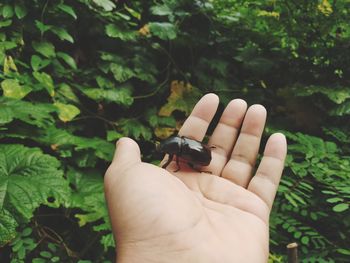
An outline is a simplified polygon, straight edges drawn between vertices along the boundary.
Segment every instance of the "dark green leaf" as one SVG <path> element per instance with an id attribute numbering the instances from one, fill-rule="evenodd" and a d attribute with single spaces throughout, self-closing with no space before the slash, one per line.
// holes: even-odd
<path id="1" fill-rule="evenodd" d="M 57 6 L 57 7 L 63 11 L 64 12 L 68 14 L 74 18 L 75 19 L 77 19 L 77 16 L 74 10 L 71 6 L 66 5 L 62 3 Z"/>
<path id="2" fill-rule="evenodd" d="M 60 163 L 53 157 L 42 153 L 41 151 L 35 148 L 28 148 L 21 145 L 3 145 L 0 145 L 0 187 L 1 191 L 6 193 L 0 201 L 0 209 L 11 208 L 17 218 L 27 220 L 31 218 L 35 209 L 42 204 L 53 205 L 57 206 L 66 201 L 69 195 L 68 187 L 68 183 L 64 180 L 62 171 L 59 170 Z M 54 202 L 48 203 L 48 197 L 54 198 Z"/>
<path id="3" fill-rule="evenodd" d="M 53 27 L 52 26 L 51 31 L 59 37 L 61 41 L 65 40 L 69 42 L 74 43 L 74 39 L 73 38 L 67 31 L 67 30 L 61 27 Z"/>
<path id="4" fill-rule="evenodd" d="M 152 34 L 155 36 L 159 37 L 160 39 L 167 40 L 171 40 L 176 38 L 177 34 L 177 30 L 175 26 L 173 24 L 165 22 L 151 22 L 153 23 L 149 23 L 149 28 Z"/>
<path id="5" fill-rule="evenodd" d="M 129 31 L 121 30 L 117 25 L 113 24 L 108 24 L 106 27 L 106 33 L 109 37 L 116 38 L 117 38 L 124 41 L 133 40 L 135 40 L 137 36 L 136 32 L 132 31 Z"/>
<path id="6" fill-rule="evenodd" d="M 48 42 L 35 42 L 35 40 L 32 44 L 33 48 L 39 53 L 48 58 L 55 57 L 55 48 L 52 43 Z"/>
<path id="7" fill-rule="evenodd" d="M 0 246 L 3 246 L 8 243 L 13 239 L 14 239 L 17 233 L 16 228 L 18 225 L 16 221 L 9 211 L 3 208 L 4 204 L 3 203 L 5 200 L 5 196 L 7 192 L 7 186 L 3 184 L 1 185 L 0 186 L 0 208 L 1 206 L 0 213 Z"/>
<path id="8" fill-rule="evenodd" d="M 112 1 L 108 0 L 93 0 L 93 2 L 97 5 L 101 7 L 106 11 L 111 11 L 116 7 L 114 3 Z"/>
<path id="9" fill-rule="evenodd" d="M 75 61 L 71 56 L 66 53 L 61 52 L 57 52 L 56 55 L 60 58 L 66 63 L 73 69 L 77 69 L 77 66 Z"/>
<path id="10" fill-rule="evenodd" d="M 27 10 L 23 3 L 16 3 L 15 6 L 15 13 L 17 17 L 17 18 L 21 19 L 26 16 L 27 12 Z"/>

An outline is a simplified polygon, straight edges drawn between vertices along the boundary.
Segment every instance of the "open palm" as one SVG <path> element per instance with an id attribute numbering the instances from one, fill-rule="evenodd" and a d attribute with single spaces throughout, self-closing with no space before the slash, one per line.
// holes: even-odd
<path id="1" fill-rule="evenodd" d="M 264 155 L 254 177 L 254 168 L 266 119 L 266 110 L 260 105 L 253 105 L 248 110 L 245 101 L 237 99 L 230 102 L 224 111 L 218 124 L 208 142 L 213 147 L 211 164 L 201 169 L 210 173 L 196 172 L 184 163 L 180 163 L 181 167 L 180 171 L 174 172 L 178 166 L 173 162 L 165 169 L 141 161 L 139 148 L 135 142 L 127 138 L 119 140 L 115 157 L 105 176 L 105 189 L 113 230 L 117 244 L 118 262 L 266 262 L 268 257 L 268 223 L 270 211 L 283 169 L 286 152 L 286 142 L 283 134 L 275 134 L 270 137 L 265 148 Z M 219 103 L 217 95 L 208 94 L 199 101 L 181 129 L 179 135 L 202 141 Z"/>

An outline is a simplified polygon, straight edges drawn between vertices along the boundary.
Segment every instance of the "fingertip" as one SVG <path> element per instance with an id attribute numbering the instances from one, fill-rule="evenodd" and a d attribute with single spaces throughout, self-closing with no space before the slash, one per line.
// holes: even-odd
<path id="1" fill-rule="evenodd" d="M 275 157 L 284 160 L 285 157 L 287 153 L 287 141 L 285 135 L 282 133 L 275 133 L 271 135 L 267 142 L 264 155 Z"/>
<path id="2" fill-rule="evenodd" d="M 133 139 L 126 137 L 121 137 L 116 143 L 116 148 L 111 165 L 109 166 L 112 167 L 118 167 L 122 169 L 128 165 L 133 164 L 139 162 L 141 162 L 141 156 L 140 149 L 138 145 Z"/>

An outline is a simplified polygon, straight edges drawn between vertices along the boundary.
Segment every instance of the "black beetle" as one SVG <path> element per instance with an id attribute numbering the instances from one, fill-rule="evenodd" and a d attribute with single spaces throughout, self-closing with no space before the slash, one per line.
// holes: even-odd
<path id="1" fill-rule="evenodd" d="M 205 166 L 209 165 L 212 158 L 211 155 L 211 151 L 210 147 L 198 141 L 191 139 L 185 137 L 173 136 L 161 142 L 157 147 L 157 151 L 164 153 L 169 154 L 169 158 L 166 163 L 161 167 L 166 168 L 170 164 L 175 154 L 176 158 L 176 163 L 178 168 L 175 172 L 180 169 L 178 156 L 188 162 L 189 166 L 195 169 L 194 166 L 197 165 Z"/>

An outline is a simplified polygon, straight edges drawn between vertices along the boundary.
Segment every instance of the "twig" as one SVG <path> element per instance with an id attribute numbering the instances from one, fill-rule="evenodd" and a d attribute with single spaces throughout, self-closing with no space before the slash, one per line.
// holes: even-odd
<path id="1" fill-rule="evenodd" d="M 298 244 L 294 242 L 295 243 L 291 243 L 287 245 L 287 251 L 288 259 L 288 263 L 298 263 Z"/>

